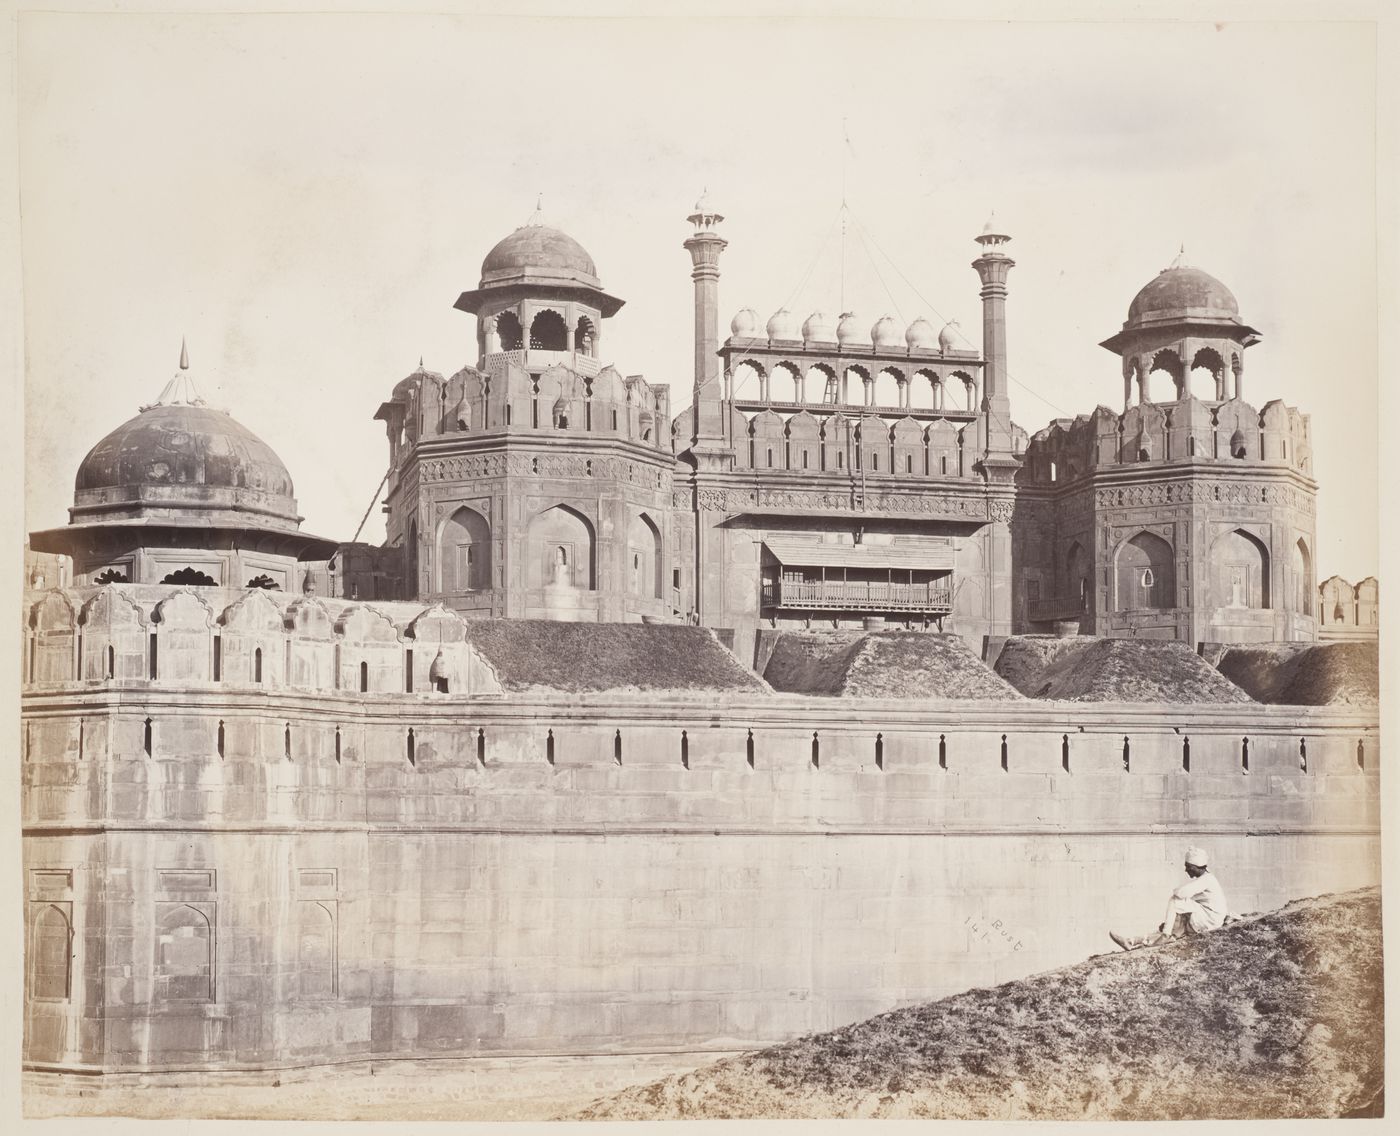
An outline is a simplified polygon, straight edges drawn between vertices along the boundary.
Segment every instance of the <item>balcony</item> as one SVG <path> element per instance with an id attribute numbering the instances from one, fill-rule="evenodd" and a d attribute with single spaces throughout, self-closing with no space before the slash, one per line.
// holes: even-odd
<path id="1" fill-rule="evenodd" d="M 1087 597 L 1080 595 L 1068 595 L 1027 601 L 1027 619 L 1032 622 L 1045 622 L 1078 619 L 1087 612 Z"/>
<path id="2" fill-rule="evenodd" d="M 602 367 L 597 358 L 578 352 L 555 350 L 529 349 L 496 352 L 486 356 L 484 362 L 488 370 L 497 361 L 512 363 L 517 366 L 532 371 L 542 370 L 553 365 L 561 365 L 588 377 L 596 376 Z"/>
<path id="3" fill-rule="evenodd" d="M 765 607 L 799 610 L 828 610 L 884 612 L 900 611 L 944 615 L 951 613 L 953 596 L 950 576 L 924 582 L 862 581 L 798 581 L 780 580 L 763 583 L 763 603 Z"/>

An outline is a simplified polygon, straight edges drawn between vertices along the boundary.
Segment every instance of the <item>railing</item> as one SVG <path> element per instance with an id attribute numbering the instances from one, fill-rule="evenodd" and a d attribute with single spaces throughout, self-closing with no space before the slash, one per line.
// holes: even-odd
<path id="1" fill-rule="evenodd" d="M 559 364 L 587 376 L 595 376 L 601 368 L 598 359 L 579 352 L 560 351 L 536 349 L 497 352 L 486 355 L 485 362 L 487 366 L 498 360 L 509 362 L 521 367 L 537 369 Z"/>
<path id="2" fill-rule="evenodd" d="M 1080 595 L 1049 597 L 1027 602 L 1027 618 L 1033 622 L 1037 622 L 1077 618 L 1087 612 L 1087 598 Z"/>
<path id="3" fill-rule="evenodd" d="M 916 583 L 907 583 L 876 581 L 854 581 L 798 582 L 782 580 L 764 583 L 763 600 L 765 606 L 804 609 L 892 611 L 915 611 L 947 614 L 952 611 L 952 587 L 947 579 Z"/>

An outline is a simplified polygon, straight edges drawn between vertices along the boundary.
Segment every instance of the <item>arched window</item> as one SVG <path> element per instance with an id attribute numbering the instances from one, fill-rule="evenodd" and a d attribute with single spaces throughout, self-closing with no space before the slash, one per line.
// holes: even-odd
<path id="1" fill-rule="evenodd" d="M 405 583 L 408 595 L 416 598 L 419 594 L 419 554 L 418 527 L 415 520 L 410 522 L 405 538 L 404 551 Z"/>
<path id="2" fill-rule="evenodd" d="M 536 314 L 531 324 L 529 347 L 533 350 L 562 351 L 566 349 L 567 337 L 567 326 L 562 316 L 553 310 L 545 309 Z"/>
<path id="3" fill-rule="evenodd" d="M 502 311 L 496 318 L 501 350 L 506 351 L 519 351 L 523 345 L 523 334 L 520 320 L 514 311 Z"/>
<path id="4" fill-rule="evenodd" d="M 1117 610 L 1169 609 L 1175 606 L 1175 595 L 1172 546 L 1157 534 L 1144 531 L 1138 533 L 1123 544 L 1118 551 L 1116 577 L 1117 587 L 1116 606 Z"/>
<path id="5" fill-rule="evenodd" d="M 442 593 L 457 594 L 491 588 L 492 554 L 490 526 L 480 512 L 462 506 L 443 525 L 440 536 L 438 557 Z"/>
<path id="6" fill-rule="evenodd" d="M 253 588 L 265 590 L 281 590 L 280 584 L 271 577 L 265 574 L 260 574 L 248 580 L 245 586 L 251 589 Z"/>

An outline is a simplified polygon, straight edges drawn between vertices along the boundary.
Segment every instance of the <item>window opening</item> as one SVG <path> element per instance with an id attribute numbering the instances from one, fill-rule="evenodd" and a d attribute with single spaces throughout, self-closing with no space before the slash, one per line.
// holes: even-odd
<path id="1" fill-rule="evenodd" d="M 1130 772 L 1130 740 L 1126 735 L 1123 740 L 1122 755 L 1122 764 L 1124 772 Z"/>
<path id="2" fill-rule="evenodd" d="M 361 692 L 368 692 L 368 665 L 366 661 L 362 661 L 359 666 L 359 688 Z"/>
<path id="3" fill-rule="evenodd" d="M 1062 767 L 1065 772 L 1070 772 L 1070 744 L 1068 734 L 1062 735 L 1062 748 L 1061 753 L 1062 763 Z"/>
<path id="4" fill-rule="evenodd" d="M 555 741 L 552 729 L 547 730 L 546 745 L 546 760 L 548 764 L 555 765 Z"/>
<path id="5" fill-rule="evenodd" d="M 153 755 L 153 721 L 149 716 L 144 720 L 143 743 L 144 754 L 149 757 Z"/>
<path id="6" fill-rule="evenodd" d="M 614 760 L 617 765 L 622 766 L 622 741 L 620 729 L 615 730 L 614 745 Z"/>
<path id="7" fill-rule="evenodd" d="M 410 726 L 407 731 L 406 740 L 406 753 L 407 759 L 410 765 L 416 766 L 416 742 L 414 729 Z"/>
<path id="8" fill-rule="evenodd" d="M 1241 772 L 1245 774 L 1249 774 L 1249 738 L 1243 737 L 1241 744 Z"/>
<path id="9" fill-rule="evenodd" d="M 1306 739 L 1304 738 L 1299 741 L 1299 767 L 1302 772 L 1306 773 L 1308 769 Z"/>
<path id="10" fill-rule="evenodd" d="M 938 749 L 938 762 L 940 769 L 947 770 L 947 754 L 946 739 L 945 735 L 940 735 Z"/>
<path id="11" fill-rule="evenodd" d="M 877 733 L 875 744 L 875 764 L 878 769 L 884 770 L 884 746 L 882 733 Z"/>
<path id="12" fill-rule="evenodd" d="M 158 676 L 158 640 L 157 633 L 153 632 L 149 634 L 149 679 L 156 680 Z"/>
<path id="13" fill-rule="evenodd" d="M 1182 767 L 1183 771 L 1189 773 L 1191 765 L 1191 750 L 1189 737 L 1184 737 L 1182 749 Z"/>
<path id="14" fill-rule="evenodd" d="M 682 730 L 680 738 L 680 755 L 683 768 L 689 769 L 688 737 L 686 730 Z"/>
<path id="15" fill-rule="evenodd" d="M 755 764 L 755 747 L 752 729 L 748 730 L 746 745 L 746 762 L 750 769 L 754 768 Z"/>
<path id="16" fill-rule="evenodd" d="M 1001 737 L 1000 750 L 1000 763 L 1003 771 L 1008 771 L 1009 765 L 1009 757 L 1008 750 L 1007 735 L 1003 734 Z"/>
<path id="17" fill-rule="evenodd" d="M 255 649 L 254 658 L 254 682 L 260 684 L 263 680 L 263 656 L 262 649 L 259 647 Z"/>

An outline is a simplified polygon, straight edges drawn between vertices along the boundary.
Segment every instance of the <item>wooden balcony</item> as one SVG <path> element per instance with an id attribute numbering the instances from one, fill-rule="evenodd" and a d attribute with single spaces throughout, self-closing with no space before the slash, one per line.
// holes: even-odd
<path id="1" fill-rule="evenodd" d="M 795 610 L 823 610 L 889 612 L 910 612 L 943 615 L 951 613 L 953 596 L 950 576 L 926 582 L 846 581 L 797 581 L 780 580 L 763 583 L 763 603 L 765 607 Z"/>

